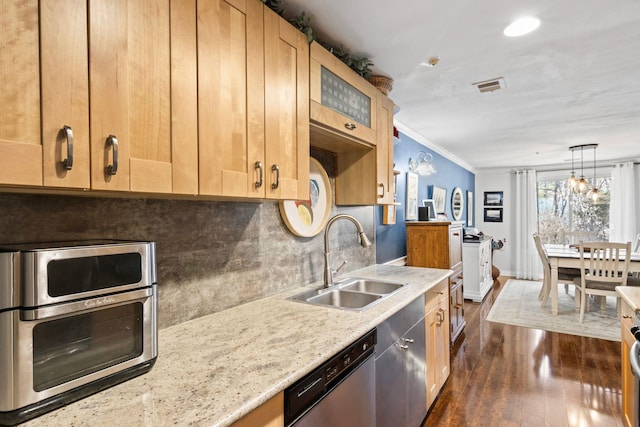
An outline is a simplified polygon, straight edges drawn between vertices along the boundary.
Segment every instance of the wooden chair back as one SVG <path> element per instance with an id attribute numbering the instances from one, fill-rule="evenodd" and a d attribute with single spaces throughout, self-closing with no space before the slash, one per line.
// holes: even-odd
<path id="1" fill-rule="evenodd" d="M 611 284 L 611 291 L 616 286 L 625 286 L 627 282 L 628 273 L 630 261 L 629 257 L 631 250 L 631 242 L 624 243 L 602 242 L 584 242 L 579 247 L 580 255 L 581 277 L 582 287 L 590 287 L 588 282 L 596 282 L 601 286 L 607 284 Z"/>

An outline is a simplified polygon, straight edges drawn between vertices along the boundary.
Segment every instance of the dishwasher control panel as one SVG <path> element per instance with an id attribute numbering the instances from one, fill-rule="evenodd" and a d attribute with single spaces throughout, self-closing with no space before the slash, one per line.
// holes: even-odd
<path id="1" fill-rule="evenodd" d="M 285 425 L 290 426 L 310 409 L 354 370 L 365 360 L 372 355 L 377 338 L 376 329 L 375 328 L 332 357 L 312 372 L 301 379 L 285 390 Z"/>

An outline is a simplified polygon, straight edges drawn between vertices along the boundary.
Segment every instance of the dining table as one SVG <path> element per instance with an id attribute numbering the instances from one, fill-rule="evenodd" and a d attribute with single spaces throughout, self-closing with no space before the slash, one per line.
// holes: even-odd
<path id="1" fill-rule="evenodd" d="M 552 314 L 557 316 L 558 310 L 558 268 L 580 268 L 580 254 L 578 249 L 574 246 L 559 244 L 543 244 L 548 256 L 551 269 L 550 287 L 551 297 Z M 640 252 L 632 252 L 630 257 L 629 272 L 640 272 Z"/>

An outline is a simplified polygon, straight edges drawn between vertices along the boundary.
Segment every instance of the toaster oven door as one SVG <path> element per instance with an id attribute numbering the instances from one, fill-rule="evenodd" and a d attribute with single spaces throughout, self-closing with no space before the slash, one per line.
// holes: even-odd
<path id="1" fill-rule="evenodd" d="M 36 307 L 92 297 L 150 286 L 156 282 L 155 261 L 155 244 L 151 242 L 130 242 L 116 244 L 55 248 L 21 252 L 21 285 L 23 307 Z"/>
<path id="2" fill-rule="evenodd" d="M 67 392 L 72 401 L 83 396 L 83 387 L 107 378 L 116 379 L 121 372 L 156 359 L 157 353 L 157 306 L 156 285 L 144 289 L 93 299 L 30 310 L 13 310 L 0 313 L 0 330 L 9 333 L 0 335 L 0 376 L 4 379 L 0 384 L 0 411 L 12 411 L 38 403 Z"/>

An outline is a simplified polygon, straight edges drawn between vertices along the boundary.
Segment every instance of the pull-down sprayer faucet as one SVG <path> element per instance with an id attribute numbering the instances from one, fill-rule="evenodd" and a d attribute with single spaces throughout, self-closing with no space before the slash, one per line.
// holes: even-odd
<path id="1" fill-rule="evenodd" d="M 371 243 L 364 232 L 362 226 L 356 218 L 351 215 L 345 214 L 339 214 L 329 219 L 325 228 L 324 237 L 324 257 L 325 261 L 324 276 L 324 287 L 327 288 L 333 285 L 333 271 L 330 264 L 330 258 L 328 240 L 328 233 L 331 226 L 334 222 L 340 219 L 348 219 L 355 225 L 360 238 L 361 246 L 363 247 L 367 247 L 371 245 Z"/>

